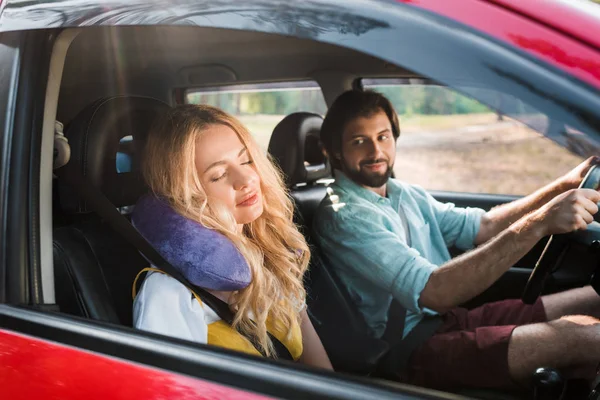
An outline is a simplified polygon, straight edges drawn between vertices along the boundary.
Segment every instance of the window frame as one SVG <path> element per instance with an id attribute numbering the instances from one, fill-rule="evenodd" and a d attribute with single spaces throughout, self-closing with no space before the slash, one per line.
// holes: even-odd
<path id="1" fill-rule="evenodd" d="M 562 141 L 567 140 L 574 135 L 566 135 L 570 128 L 559 124 L 547 115 L 543 114 L 546 119 L 546 126 L 545 130 L 521 120 L 516 116 L 503 113 L 496 105 L 485 102 L 457 88 L 448 86 L 426 77 L 391 76 L 362 76 L 355 79 L 352 86 L 357 90 L 365 91 L 372 88 L 377 91 L 377 86 L 396 86 L 400 87 L 413 85 L 424 86 L 431 86 L 446 89 L 451 92 L 487 107 L 491 112 L 508 118 L 514 121 L 522 128 L 527 129 L 540 138 L 551 141 L 553 145 L 559 147 L 561 151 L 568 152 L 581 158 L 580 163 L 592 154 L 598 153 L 589 149 L 593 144 L 588 145 L 577 143 L 573 146 L 566 146 Z M 471 191 L 447 190 L 424 187 L 437 198 L 445 199 L 452 203 L 452 195 L 459 195 L 476 196 L 472 199 L 477 203 L 487 204 L 488 200 L 496 196 L 506 202 L 523 197 L 525 194 L 515 193 L 495 193 Z M 600 141 L 594 144 L 600 149 Z M 588 152 L 577 151 L 583 148 Z M 388 84 L 384 81 L 393 81 Z M 460 114 L 447 114 L 451 115 L 462 115 Z M 522 102 L 519 98 L 515 100 Z M 541 186 L 549 182 L 544 182 Z"/>

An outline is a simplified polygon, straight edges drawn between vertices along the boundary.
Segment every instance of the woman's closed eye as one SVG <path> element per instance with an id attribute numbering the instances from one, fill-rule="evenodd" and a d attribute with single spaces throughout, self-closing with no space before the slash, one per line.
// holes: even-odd
<path id="1" fill-rule="evenodd" d="M 226 176 L 226 171 L 223 172 L 212 177 L 210 179 L 211 182 L 216 182 L 220 180 Z"/>
<path id="2" fill-rule="evenodd" d="M 224 172 L 219 172 L 217 173 L 213 176 L 210 179 L 211 182 L 217 182 L 226 177 L 227 175 L 227 171 L 222 171 Z M 249 160 L 242 163 L 240 164 L 243 165 L 251 165 L 253 164 L 253 160 Z"/>

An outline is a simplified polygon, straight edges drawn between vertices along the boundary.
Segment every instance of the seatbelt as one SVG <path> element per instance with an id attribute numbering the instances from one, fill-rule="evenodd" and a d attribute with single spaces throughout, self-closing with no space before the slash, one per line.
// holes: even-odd
<path id="1" fill-rule="evenodd" d="M 397 374 L 407 367 L 410 357 L 415 350 L 433 336 L 442 323 L 442 317 L 438 315 L 432 316 L 424 316 L 422 320 L 415 326 L 407 336 L 403 339 L 404 329 L 407 311 L 396 299 L 392 298 L 388 314 L 387 325 L 381 340 L 385 341 L 389 346 L 389 350 L 379 363 L 378 368 L 379 372 L 391 378 L 395 378 Z M 322 263 L 321 268 L 326 268 L 324 261 L 329 262 L 325 254 L 321 253 Z"/>
<path id="2" fill-rule="evenodd" d="M 389 353 L 393 360 L 395 371 L 400 372 L 408 366 L 410 358 L 413 352 L 431 338 L 442 324 L 443 320 L 440 315 L 430 316 L 425 315 L 421 321 L 408 333 L 406 337 L 392 347 L 391 348 Z M 403 333 L 402 331 L 399 336 L 402 337 Z"/>
<path id="3" fill-rule="evenodd" d="M 443 322 L 441 315 L 429 316 L 425 315 L 421 321 L 403 338 L 404 329 L 407 312 L 396 299 L 392 299 L 388 313 L 388 321 L 386 329 L 382 338 L 390 345 L 390 349 L 387 355 L 382 361 L 381 367 L 387 375 L 394 375 L 399 373 L 405 369 L 409 363 L 410 357 L 414 351 L 432 337 Z"/>
<path id="4" fill-rule="evenodd" d="M 103 193 L 84 178 L 80 171 L 74 168 L 71 172 L 69 183 L 75 188 L 82 199 L 86 201 L 88 207 L 105 220 L 108 225 L 141 253 L 149 262 L 181 283 L 197 295 L 223 320 L 231 326 L 233 323 L 234 315 L 227 304 L 206 290 L 190 283 L 182 274 L 162 257 L 154 248 L 117 209 Z M 290 352 L 278 339 L 268 332 L 278 359 L 294 361 Z M 243 332 L 239 332 L 248 339 L 261 354 L 267 356 L 259 345 L 258 347 L 256 338 L 246 336 Z"/>
<path id="5" fill-rule="evenodd" d="M 382 337 L 383 340 L 390 344 L 390 349 L 402 341 L 407 310 L 395 299 L 393 297 L 388 312 L 387 324 L 386 329 Z"/>

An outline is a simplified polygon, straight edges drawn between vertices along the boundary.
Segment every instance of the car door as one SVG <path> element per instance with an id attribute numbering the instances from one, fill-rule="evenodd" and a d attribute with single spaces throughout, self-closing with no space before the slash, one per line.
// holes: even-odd
<path id="1" fill-rule="evenodd" d="M 451 395 L 408 386 L 357 379 L 243 356 L 226 351 L 64 315 L 56 312 L 52 287 L 45 268 L 51 227 L 44 213 L 51 202 L 47 185 L 41 178 L 51 175 L 51 158 L 47 159 L 52 142 L 52 128 L 56 112 L 49 73 L 52 62 L 50 50 L 60 30 L 91 25 L 146 25 L 163 24 L 240 29 L 303 37 L 332 44 L 340 44 L 377 58 L 391 67 L 399 65 L 451 87 L 459 87 L 464 76 L 516 97 L 593 138 L 600 137 L 600 97 L 591 84 L 574 78 L 517 48 L 483 34 L 442 14 L 390 2 L 336 2 L 314 1 L 290 6 L 282 2 L 251 1 L 241 7 L 229 2 L 209 2 L 183 1 L 175 3 L 133 1 L 126 4 L 83 1 L 38 3 L 4 0 L 0 17 L 1 53 L 0 98 L 3 148 L 0 163 L 0 208 L 2 223 L 0 255 L 0 334 L 5 345 L 0 353 L 3 382 L 1 397 L 40 397 L 49 393 L 70 396 L 74 393 L 99 393 L 113 398 L 133 388 L 156 398 L 177 390 L 179 396 L 208 397 L 218 392 L 231 397 L 257 395 L 288 398 L 451 398 Z M 472 9 L 496 15 L 499 26 L 506 17 L 493 6 L 471 1 Z M 142 378 L 143 374 L 157 378 L 152 382 L 160 388 L 143 392 L 150 383 Z M 109 372 L 129 370 L 128 380 Z M 92 373 L 99 364 L 107 374 Z M 55 365 L 62 354 L 66 357 L 62 365 Z M 555 38 L 545 31 L 546 41 Z M 532 22 L 520 21 L 531 28 Z M 477 99 L 478 93 L 466 93 Z"/>

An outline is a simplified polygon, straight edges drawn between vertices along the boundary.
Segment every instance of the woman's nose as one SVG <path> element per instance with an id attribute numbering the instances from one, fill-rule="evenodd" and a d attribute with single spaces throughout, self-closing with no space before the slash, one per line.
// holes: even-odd
<path id="1" fill-rule="evenodd" d="M 234 176 L 234 180 L 233 185 L 235 190 L 241 190 L 250 185 L 253 181 L 255 173 L 246 168 L 237 168 Z"/>

